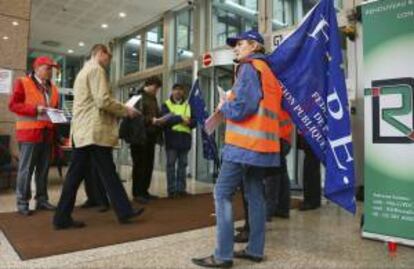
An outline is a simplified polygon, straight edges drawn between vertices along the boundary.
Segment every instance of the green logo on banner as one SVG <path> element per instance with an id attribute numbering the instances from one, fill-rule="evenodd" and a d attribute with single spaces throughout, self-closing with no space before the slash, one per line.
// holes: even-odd
<path id="1" fill-rule="evenodd" d="M 413 95 L 414 82 L 414 78 L 400 78 L 396 79 L 372 81 L 372 89 L 367 89 L 366 94 L 372 96 L 372 106 L 373 112 L 372 117 L 373 129 L 373 143 L 414 143 L 414 116 L 413 109 L 414 93 Z M 387 123 L 400 133 L 402 135 L 382 135 L 383 128 L 390 128 L 384 124 L 381 124 L 381 120 Z M 397 106 L 388 101 L 396 96 L 398 96 L 401 100 L 401 105 Z M 400 119 L 404 116 L 409 118 L 409 123 Z"/>

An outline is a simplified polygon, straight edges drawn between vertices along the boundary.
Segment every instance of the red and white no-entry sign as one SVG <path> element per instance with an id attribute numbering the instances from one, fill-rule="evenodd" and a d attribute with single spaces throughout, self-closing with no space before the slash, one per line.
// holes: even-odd
<path id="1" fill-rule="evenodd" d="M 212 55 L 209 53 L 207 53 L 203 55 L 203 67 L 205 68 L 211 66 L 213 61 L 212 59 Z"/>

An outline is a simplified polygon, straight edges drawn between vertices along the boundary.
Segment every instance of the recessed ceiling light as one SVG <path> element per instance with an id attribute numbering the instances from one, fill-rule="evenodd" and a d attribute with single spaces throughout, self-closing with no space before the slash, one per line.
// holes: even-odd
<path id="1" fill-rule="evenodd" d="M 14 26 L 18 26 L 20 24 L 16 21 L 13 21 L 12 24 Z"/>
<path id="2" fill-rule="evenodd" d="M 74 50 L 70 49 L 67 51 L 67 52 L 71 54 L 74 53 Z"/>
<path id="3" fill-rule="evenodd" d="M 135 53 L 132 53 L 132 57 L 133 55 L 134 57 L 137 56 L 137 53 L 133 52 Z"/>
<path id="4" fill-rule="evenodd" d="M 80 42 L 77 44 L 81 47 L 84 47 L 85 45 L 85 43 L 81 41 L 82 42 Z"/>
<path id="5" fill-rule="evenodd" d="M 8 40 L 10 38 L 7 36 L 3 36 L 3 40 Z"/>
<path id="6" fill-rule="evenodd" d="M 101 24 L 101 27 L 105 29 L 108 28 L 108 24 Z"/>
<path id="7" fill-rule="evenodd" d="M 120 12 L 119 15 L 120 18 L 125 18 L 126 17 L 126 13 L 124 12 Z"/>

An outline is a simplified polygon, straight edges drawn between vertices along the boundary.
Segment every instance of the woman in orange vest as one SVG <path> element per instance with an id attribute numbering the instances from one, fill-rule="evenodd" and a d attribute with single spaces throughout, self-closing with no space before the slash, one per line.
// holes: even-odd
<path id="1" fill-rule="evenodd" d="M 237 77 L 232 89 L 226 100 L 220 102 L 217 109 L 226 119 L 225 144 L 222 155 L 222 165 L 214 192 L 217 227 L 217 246 L 214 254 L 205 258 L 193 259 L 194 264 L 206 267 L 231 267 L 233 263 L 233 257 L 250 260 L 256 262 L 262 261 L 264 254 L 266 209 L 263 180 L 268 167 L 276 167 L 280 165 L 280 146 L 279 115 L 281 104 L 282 91 L 279 83 L 264 60 L 263 38 L 257 31 L 248 31 L 237 37 L 227 39 L 227 44 L 235 49 L 236 61 L 240 63 L 236 73 Z M 234 231 L 232 205 L 232 198 L 236 190 L 242 183 L 243 185 L 249 209 L 249 221 L 250 229 L 248 246 L 242 251 L 233 251 L 234 239 Z"/>
<path id="2" fill-rule="evenodd" d="M 16 139 L 19 143 L 20 152 L 16 191 L 18 212 L 23 215 L 30 215 L 29 204 L 31 197 L 30 183 L 34 169 L 35 170 L 36 194 L 36 210 L 53 210 L 56 208 L 48 202 L 47 185 L 49 166 L 49 160 L 53 138 L 53 125 L 46 114 L 47 108 L 58 108 L 59 101 L 58 90 L 55 85 L 51 82 L 53 67 L 58 68 L 58 66 L 51 58 L 42 56 L 35 59 L 33 66 L 34 71 L 26 77 L 18 78 L 14 85 L 14 89 L 9 102 L 9 110 L 17 114 L 16 131 Z"/>

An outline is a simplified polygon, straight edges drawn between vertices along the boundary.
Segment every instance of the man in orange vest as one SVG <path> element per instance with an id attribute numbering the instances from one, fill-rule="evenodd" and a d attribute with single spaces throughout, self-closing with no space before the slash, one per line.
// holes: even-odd
<path id="1" fill-rule="evenodd" d="M 47 184 L 51 146 L 54 136 L 52 123 L 46 114 L 47 108 L 58 108 L 59 100 L 58 90 L 55 85 L 51 82 L 52 74 L 52 68 L 58 68 L 58 66 L 51 58 L 42 56 L 35 59 L 33 66 L 33 71 L 30 75 L 17 79 L 14 85 L 14 89 L 9 102 L 9 110 L 17 114 L 16 131 L 16 138 L 19 143 L 20 152 L 16 191 L 17 201 L 17 208 L 19 213 L 26 216 L 30 215 L 29 204 L 31 197 L 31 181 L 32 175 L 35 169 L 36 197 L 36 210 L 53 210 L 56 208 L 48 202 Z"/>
<path id="2" fill-rule="evenodd" d="M 264 253 L 266 209 L 263 180 L 269 167 L 275 167 L 280 166 L 280 148 L 279 115 L 282 95 L 281 86 L 271 71 L 264 58 L 263 37 L 257 32 L 252 30 L 244 33 L 237 37 L 227 39 L 227 44 L 235 49 L 236 61 L 240 63 L 236 73 L 237 77 L 232 89 L 227 98 L 219 103 L 217 110 L 226 118 L 225 144 L 222 154 L 222 165 L 214 192 L 217 227 L 217 246 L 214 254 L 205 258 L 193 259 L 193 263 L 200 266 L 209 267 L 227 268 L 233 266 L 233 257 L 258 262 L 263 260 Z M 236 190 L 242 183 L 242 181 L 249 209 L 249 221 L 250 229 L 248 246 L 240 251 L 234 251 L 234 230 L 232 206 L 232 198 Z"/>

